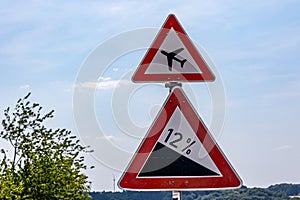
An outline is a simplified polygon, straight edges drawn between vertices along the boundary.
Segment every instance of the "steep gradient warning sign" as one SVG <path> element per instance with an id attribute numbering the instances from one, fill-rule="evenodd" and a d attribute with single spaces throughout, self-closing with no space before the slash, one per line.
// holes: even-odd
<path id="1" fill-rule="evenodd" d="M 162 108 L 134 156 L 127 169 L 121 178 L 119 184 L 121 188 L 146 190 L 157 189 L 174 190 L 197 189 L 220 188 L 233 188 L 240 187 L 242 183 L 240 179 L 226 158 L 224 154 L 195 110 L 180 87 L 175 87 L 169 95 Z"/>

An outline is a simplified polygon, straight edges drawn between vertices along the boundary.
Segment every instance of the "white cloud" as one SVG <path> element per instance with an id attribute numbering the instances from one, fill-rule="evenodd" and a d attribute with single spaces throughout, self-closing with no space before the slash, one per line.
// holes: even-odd
<path id="1" fill-rule="evenodd" d="M 111 7 L 110 10 L 112 14 L 116 14 L 120 12 L 122 9 L 122 7 L 117 5 L 115 5 Z"/>
<path id="2" fill-rule="evenodd" d="M 107 81 L 99 82 L 97 85 L 97 89 L 103 90 L 108 89 L 112 89 L 118 87 L 119 84 L 121 84 L 121 79 L 120 81 L 118 80 L 111 80 Z"/>
<path id="3" fill-rule="evenodd" d="M 110 81 L 111 79 L 111 77 L 101 77 L 97 80 L 102 81 Z"/>
<path id="4" fill-rule="evenodd" d="M 128 80 L 110 80 L 108 81 L 104 81 L 99 83 L 97 87 L 97 89 L 103 90 L 107 89 L 111 89 L 119 87 L 121 85 L 126 85 L 133 84 Z"/>
<path id="5" fill-rule="evenodd" d="M 85 88 L 101 90 L 113 89 L 118 87 L 122 85 L 126 85 L 133 84 L 128 80 L 111 80 L 111 78 L 109 77 L 101 77 L 100 76 L 99 81 L 93 82 L 83 82 L 75 85 L 75 87 L 81 88 Z"/>
<path id="6" fill-rule="evenodd" d="M 26 84 L 24 85 L 22 85 L 18 88 L 23 89 L 25 90 L 30 88 L 30 85 Z"/>
<path id="7" fill-rule="evenodd" d="M 288 145 L 281 145 L 283 146 L 279 146 L 275 148 L 276 151 L 280 151 L 287 150 L 292 148 L 292 146 Z"/>
<path id="8" fill-rule="evenodd" d="M 108 135 L 106 136 L 101 136 L 95 138 L 98 140 L 111 140 L 117 137 L 109 135 Z"/>

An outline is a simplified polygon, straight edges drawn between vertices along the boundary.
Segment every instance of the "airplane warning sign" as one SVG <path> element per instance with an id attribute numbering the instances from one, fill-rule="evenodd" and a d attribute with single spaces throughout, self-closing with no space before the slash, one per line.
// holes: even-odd
<path id="1" fill-rule="evenodd" d="M 175 87 L 168 97 L 153 124 L 138 149 L 128 167 L 120 179 L 119 184 L 121 188 L 144 190 L 178 190 L 197 189 L 220 188 L 236 188 L 241 186 L 242 182 L 226 158 L 224 154 L 187 98 L 181 88 Z"/>
<path id="2" fill-rule="evenodd" d="M 183 29 L 179 22 L 173 14 L 170 14 L 162 27 L 148 51 L 132 77 L 133 82 L 157 82 L 176 81 L 180 82 L 199 81 L 213 81 L 215 78 L 209 67 Z"/>

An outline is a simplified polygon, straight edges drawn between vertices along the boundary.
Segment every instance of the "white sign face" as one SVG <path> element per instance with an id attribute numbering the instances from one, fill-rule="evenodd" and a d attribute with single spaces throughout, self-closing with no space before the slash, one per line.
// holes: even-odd
<path id="1" fill-rule="evenodd" d="M 212 171 L 219 175 L 222 175 L 218 169 L 215 164 L 198 138 L 190 125 L 178 107 L 177 107 L 169 121 L 165 127 L 161 135 L 158 140 L 162 144 L 167 147 L 175 151 L 179 154 Z"/>
<path id="2" fill-rule="evenodd" d="M 189 52 L 176 33 L 172 27 L 156 54 L 144 74 L 202 74 L 201 70 L 197 65 Z"/>

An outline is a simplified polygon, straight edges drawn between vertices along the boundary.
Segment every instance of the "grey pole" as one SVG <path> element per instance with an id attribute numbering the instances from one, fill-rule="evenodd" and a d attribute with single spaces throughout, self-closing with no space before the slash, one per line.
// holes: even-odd
<path id="1" fill-rule="evenodd" d="M 172 200 L 181 200 L 182 199 L 182 195 L 181 191 L 172 191 Z"/>

